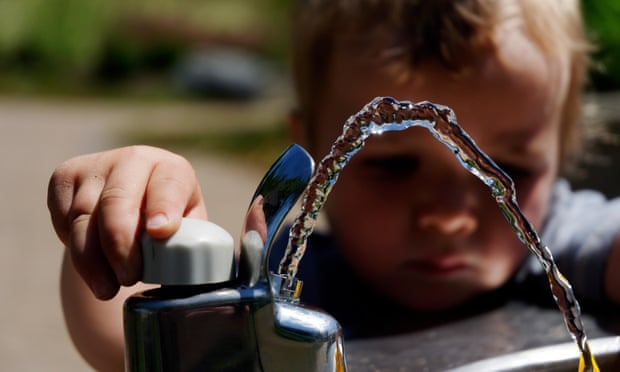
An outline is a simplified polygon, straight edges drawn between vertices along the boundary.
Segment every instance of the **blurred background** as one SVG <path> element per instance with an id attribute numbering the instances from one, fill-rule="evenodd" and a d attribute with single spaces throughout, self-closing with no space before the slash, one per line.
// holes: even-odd
<path id="1" fill-rule="evenodd" d="M 237 236 L 250 195 L 268 165 L 288 143 L 284 128 L 285 113 L 292 103 L 288 66 L 288 17 L 291 0 L 135 0 L 0 0 L 0 171 L 0 205 L 3 212 L 0 216 L 0 284 L 2 331 L 0 338 L 0 371 L 82 370 L 89 370 L 74 350 L 64 328 L 58 296 L 58 276 L 62 250 L 48 219 L 45 196 L 48 178 L 59 162 L 76 155 L 134 143 L 152 144 L 178 151 L 194 163 L 208 203 L 210 218 Z M 608 122 L 610 131 L 587 158 L 587 166 L 576 181 L 578 186 L 599 188 L 609 195 L 620 195 L 620 181 L 614 181 L 618 129 L 620 122 L 620 24 L 620 3 L 614 0 L 584 1 L 588 27 L 598 47 L 585 109 L 590 120 Z"/>

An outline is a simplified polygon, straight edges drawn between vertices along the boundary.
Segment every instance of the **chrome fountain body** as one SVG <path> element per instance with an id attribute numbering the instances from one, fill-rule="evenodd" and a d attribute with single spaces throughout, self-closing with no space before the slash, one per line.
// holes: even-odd
<path id="1" fill-rule="evenodd" d="M 311 157 L 299 146 L 293 145 L 284 152 L 267 173 L 256 190 L 246 218 L 239 251 L 234 249 L 234 240 L 227 232 L 216 225 L 202 220 L 184 219 L 178 232 L 166 240 L 156 240 L 143 235 L 144 282 L 162 284 L 161 287 L 134 295 L 127 300 L 124 307 L 124 321 L 126 360 L 126 371 L 187 371 L 206 370 L 229 371 L 342 371 L 346 369 L 341 328 L 335 319 L 320 310 L 308 308 L 298 302 L 302 283 L 298 280 L 292 290 L 282 289 L 284 277 L 269 272 L 268 265 L 271 245 L 284 218 L 303 191 L 312 175 L 314 164 Z"/>

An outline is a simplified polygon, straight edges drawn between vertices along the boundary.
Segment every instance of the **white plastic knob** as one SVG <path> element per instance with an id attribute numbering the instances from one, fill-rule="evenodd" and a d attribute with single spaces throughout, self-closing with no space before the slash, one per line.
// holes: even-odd
<path id="1" fill-rule="evenodd" d="M 142 237 L 143 273 L 142 282 L 169 285 L 194 285 L 226 282 L 235 278 L 235 256 L 234 241 L 231 235 L 221 227 L 211 222 L 203 220 L 190 218 L 184 218 L 177 232 L 167 239 L 154 239 L 145 233 Z"/>

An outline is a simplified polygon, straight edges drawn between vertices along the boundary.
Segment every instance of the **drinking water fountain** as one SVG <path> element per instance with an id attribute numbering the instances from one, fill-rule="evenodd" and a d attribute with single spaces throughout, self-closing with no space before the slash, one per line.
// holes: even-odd
<path id="1" fill-rule="evenodd" d="M 284 283 L 285 276 L 270 273 L 268 267 L 270 247 L 285 216 L 306 187 L 314 168 L 313 160 L 300 146 L 292 145 L 277 160 L 261 181 L 252 200 L 243 229 L 240 249 L 236 250 L 234 240 L 227 231 L 208 221 L 186 218 L 173 236 L 165 240 L 157 240 L 145 235 L 142 242 L 143 254 L 143 282 L 161 284 L 161 287 L 137 294 L 127 299 L 124 306 L 125 358 L 127 371 L 196 371 L 200 370 L 235 371 L 346 371 L 341 327 L 335 319 L 320 310 L 307 307 L 299 303 L 301 281 L 295 280 L 292 287 Z"/>
<path id="2" fill-rule="evenodd" d="M 126 367 L 128 371 L 192 371 L 197 370 L 242 371 L 345 371 L 346 367 L 341 326 L 329 314 L 299 304 L 301 282 L 295 278 L 299 262 L 305 250 L 305 239 L 312 231 L 316 217 L 339 174 L 352 156 L 363 147 L 367 136 L 419 126 L 428 129 L 435 138 L 450 149 L 462 166 L 488 186 L 493 197 L 516 235 L 541 263 L 548 277 L 566 326 L 578 347 L 584 370 L 598 370 L 585 333 L 579 306 L 570 285 L 558 270 L 551 254 L 518 206 L 513 182 L 474 142 L 458 124 L 451 108 L 427 102 L 400 102 L 388 97 L 377 97 L 346 122 L 341 136 L 336 139 L 330 153 L 321 161 L 315 173 L 312 158 L 299 146 L 293 145 L 274 163 L 257 188 L 246 217 L 239 250 L 235 249 L 234 239 L 221 227 L 206 221 L 184 219 L 178 232 L 166 240 L 155 240 L 145 235 L 142 243 L 144 264 L 143 282 L 161 284 L 162 287 L 131 296 L 125 303 L 124 318 L 126 349 Z M 268 265 L 271 246 L 283 220 L 302 192 L 306 193 L 302 202 L 303 213 L 294 221 L 289 232 L 289 244 L 276 274 L 269 271 Z"/>

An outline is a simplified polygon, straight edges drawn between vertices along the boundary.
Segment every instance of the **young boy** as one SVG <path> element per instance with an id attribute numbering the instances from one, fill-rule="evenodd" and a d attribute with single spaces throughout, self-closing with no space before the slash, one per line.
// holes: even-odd
<path id="1" fill-rule="evenodd" d="M 310 151 L 317 160 L 327 153 L 346 119 L 377 95 L 412 101 L 426 100 L 452 107 L 459 122 L 483 150 L 514 178 L 520 207 L 554 253 L 581 301 L 592 303 L 620 302 L 620 289 L 616 284 L 620 265 L 620 201 L 607 201 L 595 193 L 574 193 L 559 176 L 575 157 L 581 140 L 579 117 L 580 95 L 587 65 L 587 46 L 577 0 L 535 0 L 507 1 L 473 0 L 454 1 L 300 0 L 294 23 L 294 68 L 299 106 L 289 120 L 292 139 Z M 485 185 L 462 169 L 452 154 L 421 128 L 371 137 L 342 173 L 325 207 L 330 234 L 313 234 L 299 276 L 305 280 L 304 301 L 322 307 L 333 314 L 351 336 L 379 332 L 371 320 L 381 314 L 444 313 L 458 311 L 501 295 L 527 281 L 545 278 L 506 222 Z M 68 328 L 80 352 L 96 369 L 122 368 L 121 302 L 137 289 L 132 286 L 141 278 L 140 249 L 135 237 L 143 230 L 161 239 L 175 232 L 183 216 L 206 218 L 206 209 L 191 165 L 178 156 L 160 149 L 137 146 L 73 158 L 56 169 L 49 185 L 49 206 L 56 231 L 67 248 L 62 277 L 62 297 Z M 543 296 L 551 295 L 543 284 Z"/>

